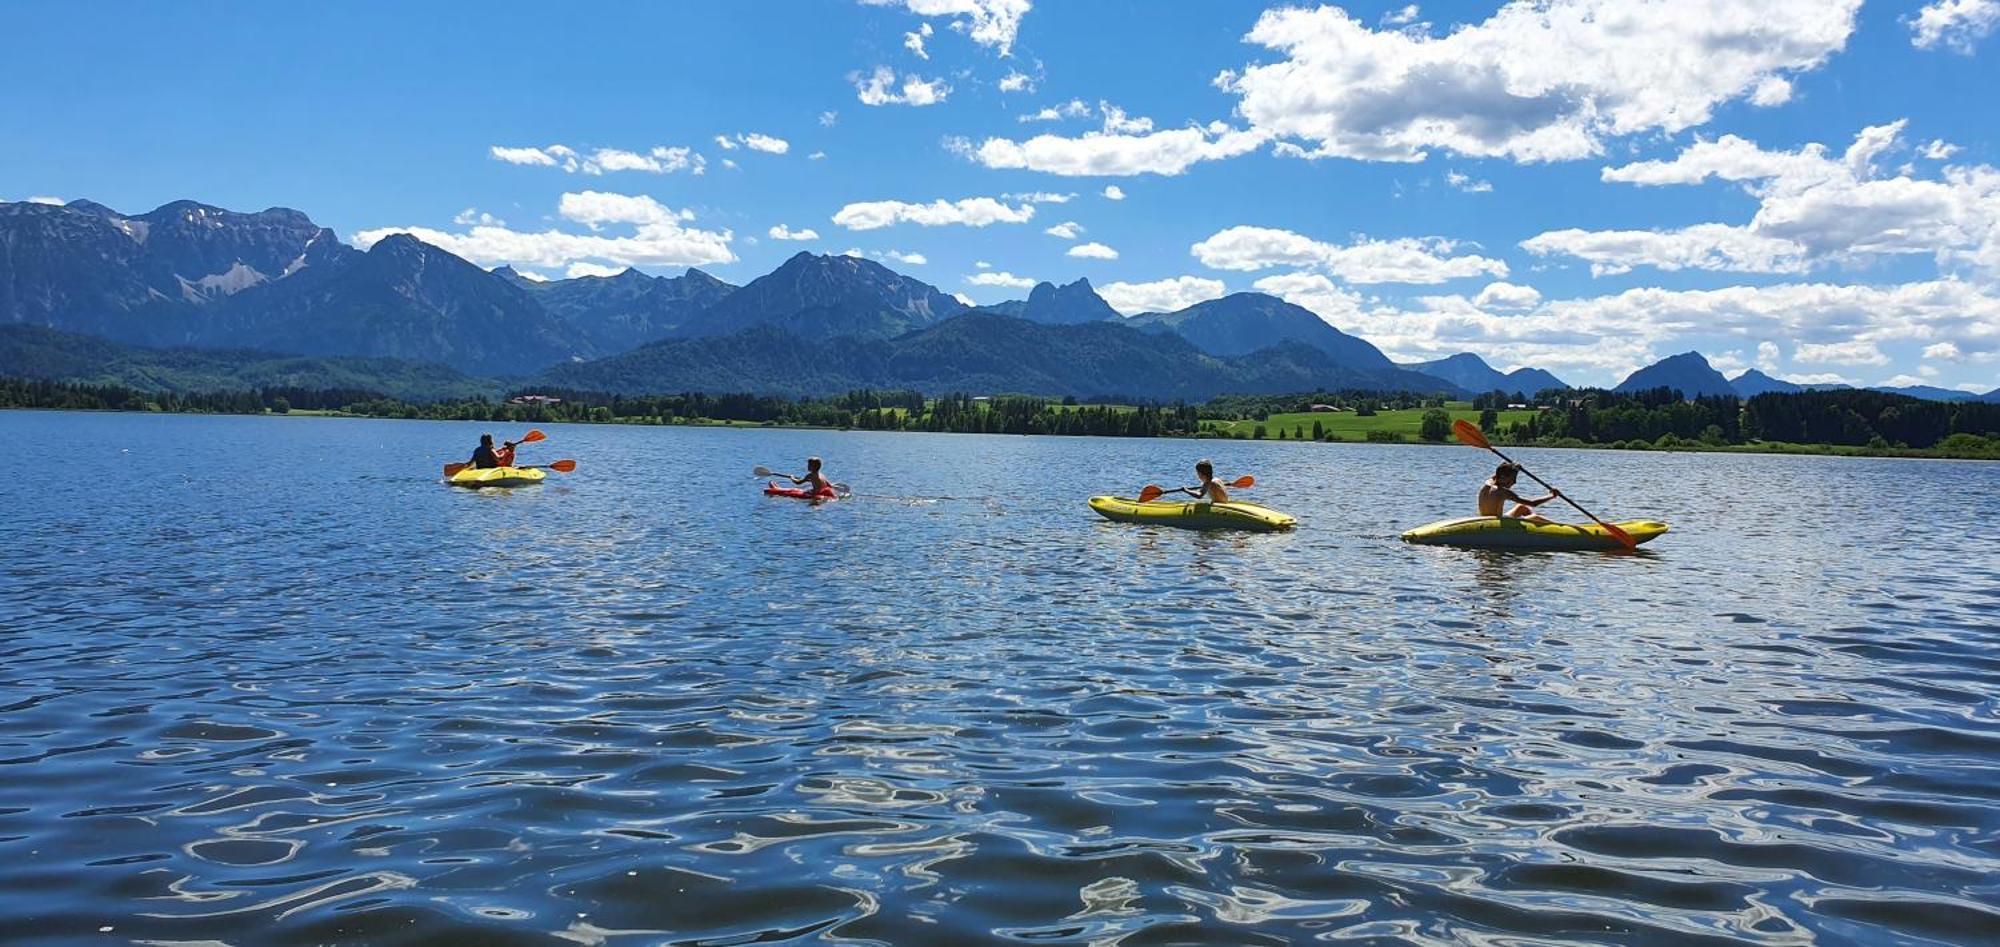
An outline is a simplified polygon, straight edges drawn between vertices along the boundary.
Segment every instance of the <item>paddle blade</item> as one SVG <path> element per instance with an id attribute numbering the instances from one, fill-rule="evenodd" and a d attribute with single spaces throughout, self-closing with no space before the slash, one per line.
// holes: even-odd
<path id="1" fill-rule="evenodd" d="M 520 444 L 538 442 L 546 439 L 546 435 L 539 429 L 531 430 L 518 441 L 515 443 Z"/>
<path id="2" fill-rule="evenodd" d="M 1636 549 L 1637 543 L 1630 534 L 1619 527 L 1609 523 L 1602 523 L 1607 533 L 1629 550 Z"/>
<path id="3" fill-rule="evenodd" d="M 1490 443 L 1477 426 L 1466 420 L 1460 419 L 1453 423 L 1453 431 L 1458 440 L 1468 445 L 1483 449 L 1490 449 Z"/>
<path id="4" fill-rule="evenodd" d="M 577 468 L 577 462 L 572 459 L 562 459 L 554 462 L 548 465 L 550 469 L 565 473 L 574 472 Z"/>
<path id="5" fill-rule="evenodd" d="M 1238 478 L 1230 484 L 1231 487 L 1240 489 L 1254 487 L 1256 483 L 1255 478 L 1249 475 L 1245 475 Z"/>
<path id="6" fill-rule="evenodd" d="M 766 478 L 776 476 L 776 474 L 767 467 L 762 465 L 758 465 L 753 468 L 753 477 Z"/>
<path id="7" fill-rule="evenodd" d="M 444 476 L 449 477 L 467 468 L 469 465 L 465 463 L 448 463 L 443 466 Z"/>
<path id="8" fill-rule="evenodd" d="M 1139 502 L 1143 503 L 1155 501 L 1165 492 L 1161 486 L 1149 484 L 1143 487 L 1137 498 Z"/>

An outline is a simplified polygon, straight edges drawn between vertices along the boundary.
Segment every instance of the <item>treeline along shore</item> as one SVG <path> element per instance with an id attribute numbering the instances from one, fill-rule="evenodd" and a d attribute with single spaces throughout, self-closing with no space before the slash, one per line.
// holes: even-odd
<path id="1" fill-rule="evenodd" d="M 1470 419 L 1497 442 L 1514 445 L 1655 450 L 1715 450 L 2000 459 L 2000 403 L 1932 401 L 1872 390 L 1840 390 L 1686 399 L 1670 388 L 1621 393 L 1590 389 L 1549 390 L 1532 397 L 1495 391 L 1464 402 L 1361 391 L 1225 396 L 1198 404 L 1152 404 L 1112 398 L 1084 402 L 1019 395 L 929 397 L 914 391 L 860 390 L 829 398 L 694 393 L 635 397 L 540 389 L 503 398 L 408 401 L 362 390 L 278 388 L 204 393 L 147 392 L 119 386 L 0 378 L 0 408 L 223 414 L 308 414 L 371 418 L 666 425 L 792 426 L 866 430 L 1005 434 L 1258 439 L 1334 442 L 1449 442 L 1452 421 Z"/>

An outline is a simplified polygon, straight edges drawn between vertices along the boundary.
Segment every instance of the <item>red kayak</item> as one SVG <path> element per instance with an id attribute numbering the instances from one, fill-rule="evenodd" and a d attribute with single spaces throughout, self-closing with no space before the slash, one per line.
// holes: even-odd
<path id="1" fill-rule="evenodd" d="M 828 500 L 838 498 L 838 494 L 830 487 L 823 488 L 817 492 L 813 492 L 791 487 L 782 487 L 775 483 L 768 483 L 764 492 L 768 496 L 776 496 L 812 500 Z"/>

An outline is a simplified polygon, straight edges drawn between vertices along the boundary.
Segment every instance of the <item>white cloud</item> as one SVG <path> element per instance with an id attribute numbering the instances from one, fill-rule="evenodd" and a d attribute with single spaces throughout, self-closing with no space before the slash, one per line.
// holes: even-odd
<path id="1" fill-rule="evenodd" d="M 1932 49 L 1940 46 L 1970 56 L 1977 42 L 1991 34 L 2000 23 L 2000 0 L 1934 0 L 1922 8 L 1910 23 L 1913 46 L 1922 49 Z"/>
<path id="2" fill-rule="evenodd" d="M 998 82 L 998 88 L 1002 93 L 1027 92 L 1033 92 L 1035 87 L 1033 78 L 1017 71 L 1011 71 Z"/>
<path id="3" fill-rule="evenodd" d="M 818 122 L 821 127 L 833 127 L 837 125 L 838 121 L 838 112 L 829 110 L 821 112 L 818 117 Z"/>
<path id="4" fill-rule="evenodd" d="M 495 159 L 508 163 L 527 166 L 558 167 L 567 173 L 594 175 L 623 171 L 642 171 L 657 174 L 673 173 L 685 170 L 697 175 L 705 172 L 706 158 L 685 146 L 656 146 L 643 153 L 612 148 L 597 148 L 587 154 L 564 145 L 557 144 L 539 148 L 490 146 L 489 153 Z"/>
<path id="5" fill-rule="evenodd" d="M 1801 343 L 1794 348 L 1793 361 L 1801 363 L 1814 363 L 1860 365 L 1883 365 L 1888 363 L 1888 358 L 1874 342 L 1852 341 L 1828 343 Z"/>
<path id="6" fill-rule="evenodd" d="M 1919 178 L 1908 163 L 1888 178 L 1877 169 L 1884 156 L 1908 147 L 1900 140 L 1904 120 L 1862 130 L 1843 154 L 1833 155 L 1825 146 L 1811 143 L 1793 152 L 1770 152 L 1734 135 L 1696 143 L 1671 160 L 1641 162 L 1603 170 L 1603 180 L 1649 186 L 1701 183 L 1711 178 L 1738 183 L 1760 203 L 1757 211 L 1745 225 L 1704 224 L 1673 231 L 1559 231 L 1534 237 L 1522 244 L 1535 252 L 1571 253 L 1591 260 L 1597 272 L 1620 272 L 1638 265 L 1792 274 L 1822 264 L 1865 265 L 1879 255 L 1928 254 L 1943 267 L 1965 266 L 2000 275 L 2000 170 L 1989 166 L 1945 166 L 1935 178 Z"/>
<path id="7" fill-rule="evenodd" d="M 811 228 L 793 230 L 783 223 L 769 227 L 768 236 L 773 239 L 784 241 L 814 241 L 820 239 L 820 235 Z"/>
<path id="8" fill-rule="evenodd" d="M 816 161 L 823 160 L 828 156 L 825 151 L 815 151 L 807 155 L 808 160 Z"/>
<path id="9" fill-rule="evenodd" d="M 1526 309 L 1537 305 L 1542 299 L 1542 294 L 1533 287 L 1513 284 L 1505 282 L 1493 282 L 1486 286 L 1473 301 L 1475 306 L 1485 309 Z"/>
<path id="10" fill-rule="evenodd" d="M 1036 285 L 1037 281 L 1027 277 L 1020 277 L 1004 271 L 984 271 L 966 276 L 964 281 L 972 285 L 1001 287 L 1017 289 L 1028 289 Z"/>
<path id="11" fill-rule="evenodd" d="M 1024 123 L 1052 121 L 1089 117 L 1092 113 L 1092 107 L 1082 100 L 1074 98 L 1059 106 L 1045 107 L 1036 112 L 1018 116 L 1017 121 Z"/>
<path id="12" fill-rule="evenodd" d="M 530 270 L 515 269 L 515 273 L 522 278 L 534 283 L 543 283 L 551 281 L 549 277 L 540 273 Z"/>
<path id="13" fill-rule="evenodd" d="M 1126 199 L 1126 194 L 1123 189 L 1116 185 L 1107 185 L 1102 192 L 1102 196 L 1106 199 L 1114 201 L 1121 201 Z"/>
<path id="14" fill-rule="evenodd" d="M 1357 293 L 1336 284 L 1321 273 L 1296 272 L 1260 278 L 1251 285 L 1253 289 L 1279 298 L 1312 311 L 1323 320 L 1336 327 L 1352 326 L 1363 308 L 1363 301 Z"/>
<path id="15" fill-rule="evenodd" d="M 899 87 L 895 71 L 888 66 L 879 66 L 868 76 L 857 74 L 850 77 L 856 86 L 858 100 L 866 105 L 875 106 L 898 104 L 916 107 L 933 105 L 946 100 L 952 88 L 941 79 L 926 80 L 914 73 L 905 74 Z"/>
<path id="16" fill-rule="evenodd" d="M 1073 221 L 1066 221 L 1044 229 L 1046 234 L 1068 240 L 1076 240 L 1084 230 L 1081 225 Z"/>
<path id="17" fill-rule="evenodd" d="M 1142 174 L 1179 175 L 1198 162 L 1228 158 L 1254 150 L 1268 139 L 1263 132 L 1238 130 L 1218 124 L 1206 128 L 1188 127 L 1148 133 L 1134 133 L 1110 130 L 1114 128 L 1131 129 L 1136 122 L 1120 114 L 1106 117 L 1105 130 L 1073 137 L 1045 134 L 1020 141 L 994 137 L 969 150 L 970 157 L 983 166 L 996 169 L 1023 169 L 1065 176 L 1129 176 Z"/>
<path id="18" fill-rule="evenodd" d="M 365 249 L 386 236 L 402 232 L 485 267 L 504 264 L 560 269 L 582 261 L 615 266 L 691 266 L 735 262 L 731 231 L 707 231 L 688 226 L 695 216 L 689 211 L 675 211 L 646 196 L 587 191 L 562 194 L 557 213 L 566 220 L 586 226 L 591 233 L 573 233 L 552 229 L 540 232 L 524 232 L 497 225 L 476 225 L 457 233 L 421 227 L 378 228 L 353 234 L 355 244 Z M 600 233 L 607 227 L 632 230 L 631 235 L 615 236 Z"/>
<path id="19" fill-rule="evenodd" d="M 832 218 L 834 223 L 852 230 L 872 230 L 904 222 L 927 226 L 959 225 L 982 227 L 997 223 L 1024 223 L 1034 216 L 1034 205 L 1026 203 L 1010 206 L 992 198 L 978 197 L 955 201 L 937 200 L 924 205 L 894 200 L 845 204 Z"/>
<path id="20" fill-rule="evenodd" d="M 1945 161 L 1952 157 L 1961 149 L 1957 146 L 1946 142 L 1941 139 L 1935 139 L 1921 147 L 1919 152 L 1924 158 L 1935 161 Z"/>
<path id="21" fill-rule="evenodd" d="M 505 221 L 495 217 L 488 213 L 481 212 L 473 207 L 468 207 L 453 217 L 453 223 L 462 226 L 482 225 L 489 226 L 505 226 Z"/>
<path id="22" fill-rule="evenodd" d="M 1347 246 L 1325 243 L 1291 231 L 1249 226 L 1234 226 L 1219 232 L 1189 248 L 1195 257 L 1205 265 L 1218 269 L 1248 271 L 1282 266 L 1316 267 L 1349 283 L 1401 283 L 1432 284 L 1460 278 L 1480 276 L 1506 277 L 1509 270 L 1503 261 L 1476 255 L 1452 255 L 1458 244 L 1438 237 L 1373 240 L 1361 237 Z"/>
<path id="23" fill-rule="evenodd" d="M 583 277 L 609 277 L 618 275 L 624 271 L 625 267 L 603 265 L 586 262 L 577 262 L 569 265 L 565 271 L 565 277 L 572 279 Z"/>
<path id="24" fill-rule="evenodd" d="M 1776 371 L 1781 355 L 1781 350 L 1775 342 L 1768 340 L 1758 342 L 1756 365 L 1765 372 Z"/>
<path id="25" fill-rule="evenodd" d="M 979 269 L 988 269 L 992 268 L 992 264 L 990 262 L 983 260 L 978 260 L 974 262 L 974 266 Z"/>
<path id="26" fill-rule="evenodd" d="M 1741 351 L 1733 350 L 1706 354 L 1705 357 L 1712 368 L 1723 375 L 1732 377 L 1746 370 L 1748 366 Z"/>
<path id="27" fill-rule="evenodd" d="M 1105 260 L 1114 260 L 1119 258 L 1118 251 L 1102 243 L 1092 242 L 1071 246 L 1065 255 L 1072 257 Z"/>
<path id="28" fill-rule="evenodd" d="M 1457 190 L 1467 193 L 1486 193 L 1492 191 L 1492 186 L 1490 182 L 1483 180 L 1475 180 L 1464 174 L 1454 170 L 1447 172 L 1446 179 L 1448 185 Z"/>
<path id="29" fill-rule="evenodd" d="M 925 265 L 929 262 L 925 255 L 915 252 L 905 252 L 894 250 L 881 252 L 880 256 L 893 262 L 909 265 Z"/>
<path id="30" fill-rule="evenodd" d="M 21 202 L 44 205 L 61 206 L 68 202 L 59 197 L 43 195 L 34 195 L 26 198 Z"/>
<path id="31" fill-rule="evenodd" d="M 788 153 L 790 146 L 786 140 L 772 136 L 752 132 L 738 136 L 738 140 L 746 147 L 752 150 L 766 153 L 782 155 Z"/>
<path id="32" fill-rule="evenodd" d="M 1053 203 L 1057 204 L 1068 203 L 1076 197 L 1075 193 L 1064 193 L 1035 191 L 1037 192 L 1011 193 L 1002 195 L 1006 200 L 1022 201 L 1032 203 Z"/>
<path id="33" fill-rule="evenodd" d="M 1287 154 L 1415 162 L 1431 149 L 1525 161 L 1577 159 L 1601 153 L 1606 139 L 1657 131 L 1672 133 L 1707 123 L 1718 106 L 1740 100 L 1768 108 L 1790 98 L 1789 76 L 1816 68 L 1841 49 L 1853 31 L 1860 0 L 1689 0 L 1668 4 L 1639 4 L 1605 0 L 1512 0 L 1487 19 L 1435 37 L 1422 30 L 1371 30 L 1339 7 L 1286 7 L 1265 11 L 1245 39 L 1283 54 L 1282 60 L 1220 74 L 1215 85 L 1240 97 L 1237 111 L 1256 132 L 1286 139 Z"/>
<path id="34" fill-rule="evenodd" d="M 919 31 L 904 33 L 904 45 L 911 53 L 920 59 L 929 60 L 930 57 L 925 47 L 925 40 L 933 34 L 933 29 L 928 22 L 921 24 Z"/>
<path id="35" fill-rule="evenodd" d="M 1009 56 L 1022 19 L 1031 9 L 1031 0 L 861 0 L 864 4 L 874 6 L 899 6 L 920 17 L 952 18 L 952 29 L 967 34 L 976 43 L 993 48 L 1002 56 Z"/>
<path id="36" fill-rule="evenodd" d="M 1115 282 L 1097 287 L 1098 294 L 1114 309 L 1127 316 L 1145 312 L 1172 312 L 1205 301 L 1222 297 L 1227 292 L 1221 281 L 1190 276 L 1181 276 L 1143 283 Z"/>
<path id="37" fill-rule="evenodd" d="M 1404 26 L 1414 23 L 1420 14 L 1418 5 L 1410 4 L 1398 10 L 1393 10 L 1383 15 L 1382 21 L 1385 25 L 1394 26 Z"/>
<path id="38" fill-rule="evenodd" d="M 1650 266 L 1669 271 L 1692 269 L 1760 273 L 1797 273 L 1806 270 L 1805 247 L 1792 241 L 1762 236 L 1738 227 L 1719 224 L 1705 224 L 1669 231 L 1586 231 L 1575 229 L 1546 232 L 1521 242 L 1521 247 L 1537 255 L 1568 255 L 1590 262 L 1593 275 L 1600 276 L 1625 273 L 1637 266 Z"/>
<path id="39" fill-rule="evenodd" d="M 733 170 L 739 167 L 736 161 L 732 159 L 725 158 L 720 161 L 722 167 L 725 169 Z"/>
<path id="40" fill-rule="evenodd" d="M 1922 350 L 1922 358 L 1929 359 L 1957 360 L 1961 357 L 1961 353 L 1957 346 L 1950 342 L 1933 343 Z"/>
<path id="41" fill-rule="evenodd" d="M 714 142 L 721 150 L 735 150 L 740 146 L 728 136 L 719 134 L 714 136 Z"/>
<path id="42" fill-rule="evenodd" d="M 1112 135 L 1145 135 L 1155 130 L 1152 119 L 1144 117 L 1129 117 L 1123 109 L 1110 103 L 1100 101 L 1099 106 L 1103 121 L 1103 132 Z"/>

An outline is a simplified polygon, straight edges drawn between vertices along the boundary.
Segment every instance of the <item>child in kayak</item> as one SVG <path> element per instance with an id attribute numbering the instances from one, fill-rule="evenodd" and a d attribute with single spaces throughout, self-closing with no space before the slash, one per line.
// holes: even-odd
<path id="1" fill-rule="evenodd" d="M 494 448 L 493 437 L 490 433 L 481 435 L 480 443 L 471 458 L 470 465 L 473 469 L 490 469 L 513 466 L 515 458 L 516 442 L 509 441 L 499 448 Z"/>
<path id="2" fill-rule="evenodd" d="M 1229 503 L 1229 497 L 1222 483 L 1215 478 L 1211 461 L 1204 459 L 1197 462 L 1195 469 L 1201 482 L 1198 486 L 1177 488 L 1176 492 L 1185 493 L 1199 500 L 1206 500 L 1212 503 Z"/>
<path id="3" fill-rule="evenodd" d="M 1492 477 L 1482 485 L 1478 498 L 1478 515 L 1523 519 L 1537 523 L 1547 523 L 1551 521 L 1535 512 L 1535 508 L 1560 497 L 1560 492 L 1551 488 L 1549 495 L 1538 498 L 1525 498 L 1514 492 L 1513 487 L 1518 478 L 1520 467 L 1508 461 L 1499 465 Z M 1516 505 L 1510 508 L 1505 507 L 1510 500 Z"/>
<path id="4" fill-rule="evenodd" d="M 815 456 L 807 459 L 807 471 L 803 477 L 788 477 L 794 484 L 812 495 L 832 497 L 835 493 L 834 488 L 822 473 L 822 459 Z"/>

